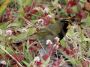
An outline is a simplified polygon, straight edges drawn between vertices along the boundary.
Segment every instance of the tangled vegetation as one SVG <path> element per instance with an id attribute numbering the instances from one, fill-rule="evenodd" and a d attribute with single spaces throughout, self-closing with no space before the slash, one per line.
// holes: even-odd
<path id="1" fill-rule="evenodd" d="M 90 67 L 90 0 L 0 0 L 0 67 Z"/>

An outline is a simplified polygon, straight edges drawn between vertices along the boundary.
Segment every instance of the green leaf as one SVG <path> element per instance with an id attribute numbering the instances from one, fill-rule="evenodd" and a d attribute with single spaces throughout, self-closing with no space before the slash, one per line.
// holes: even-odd
<path id="1" fill-rule="evenodd" d="M 18 28 L 23 26 L 23 22 L 21 21 L 16 20 L 16 21 L 8 25 L 8 27 L 18 27 Z"/>
<path id="2" fill-rule="evenodd" d="M 68 15 L 65 10 L 66 9 L 63 9 L 60 11 L 59 12 L 60 15 L 65 17 L 66 16 Z"/>
<path id="3" fill-rule="evenodd" d="M 4 43 L 0 43 L 0 54 L 3 54 L 1 55 L 5 54 L 4 50 L 3 52 L 1 48 L 3 47 L 4 48 L 6 47 L 1 45 L 4 45 Z"/>
<path id="4" fill-rule="evenodd" d="M 0 29 L 4 29 L 2 30 L 7 29 L 8 23 L 0 23 Z"/>
<path id="5" fill-rule="evenodd" d="M 2 41 L 2 43 L 5 39 L 5 38 L 2 34 L 2 37 L 0 34 L 0 41 Z"/>
<path id="6" fill-rule="evenodd" d="M 66 47 L 66 44 L 64 39 L 63 38 L 60 42 L 62 46 L 62 47 Z"/>
<path id="7" fill-rule="evenodd" d="M 23 4 L 23 0 L 17 0 L 17 3 L 19 4 L 19 8 L 18 12 L 19 10 L 18 17 L 20 17 L 24 16 Z"/>
<path id="8" fill-rule="evenodd" d="M 31 5 L 32 5 L 33 0 L 24 0 L 23 3 L 24 6 Z"/>
<path id="9" fill-rule="evenodd" d="M 22 63 L 23 63 L 27 66 L 25 67 L 30 67 L 30 63 L 26 62 L 27 61 L 22 61 Z"/>
<path id="10" fill-rule="evenodd" d="M 6 47 L 6 49 L 10 54 L 15 52 L 13 50 L 10 46 L 8 47 Z"/>
<path id="11" fill-rule="evenodd" d="M 23 49 L 23 51 L 25 59 L 26 60 L 22 62 L 26 65 L 26 67 L 30 67 L 30 62 L 34 61 L 33 60 L 33 57 L 29 50 L 29 44 L 26 42 L 24 42 L 23 46 L 24 44 Z"/>
<path id="12" fill-rule="evenodd" d="M 31 35 L 35 33 L 36 32 L 36 28 L 29 28 L 28 31 L 28 35 Z"/>
<path id="13" fill-rule="evenodd" d="M 85 38 L 84 36 L 84 41 L 89 42 L 90 42 L 90 38 Z"/>
<path id="14" fill-rule="evenodd" d="M 74 12 L 74 13 L 78 13 L 79 9 L 78 6 L 73 6 L 72 9 Z"/>
<path id="15" fill-rule="evenodd" d="M 87 1 L 85 0 L 80 0 L 81 3 L 85 3 Z"/>
<path id="16" fill-rule="evenodd" d="M 29 63 L 33 61 L 33 58 L 29 50 L 30 49 L 24 49 L 24 53 L 25 59 L 26 60 L 28 64 L 27 63 L 27 67 Z"/>
<path id="17" fill-rule="evenodd" d="M 16 36 L 11 36 L 12 41 L 15 42 L 22 41 L 26 39 L 27 39 L 27 33 L 24 33 L 20 34 Z"/>
<path id="18" fill-rule="evenodd" d="M 87 16 L 87 17 L 84 21 L 87 26 L 90 26 L 90 16 Z"/>
<path id="19" fill-rule="evenodd" d="M 6 1 L 4 0 L 0 0 L 0 5 Z"/>
<path id="20" fill-rule="evenodd" d="M 70 37 L 71 37 L 75 34 L 73 26 L 71 26 L 66 35 Z"/>
<path id="21" fill-rule="evenodd" d="M 80 61 L 76 59 L 72 58 L 67 61 L 70 61 L 73 65 L 80 64 Z"/>
<path id="22" fill-rule="evenodd" d="M 22 41 L 28 38 L 28 37 L 36 32 L 36 29 L 34 28 L 30 28 L 27 30 L 28 31 L 15 36 L 11 36 L 12 41 L 15 42 Z"/>
<path id="23" fill-rule="evenodd" d="M 0 54 L 3 54 L 1 55 L 5 54 L 4 50 L 3 52 L 2 49 L 0 49 Z"/>
<path id="24" fill-rule="evenodd" d="M 33 15 L 31 18 L 31 20 L 34 20 L 43 15 L 43 13 L 42 12 L 38 12 L 34 14 Z"/>
<path id="25" fill-rule="evenodd" d="M 23 0 L 17 0 L 17 1 L 21 8 L 23 5 Z"/>

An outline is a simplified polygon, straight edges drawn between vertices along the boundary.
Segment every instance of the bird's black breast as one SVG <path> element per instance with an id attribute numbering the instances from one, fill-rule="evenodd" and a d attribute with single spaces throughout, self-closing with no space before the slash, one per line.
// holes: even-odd
<path id="1" fill-rule="evenodd" d="M 68 28 L 67 30 L 68 24 L 69 24 L 67 20 L 64 19 L 60 21 L 60 27 L 62 24 L 62 28 L 61 28 L 59 33 L 58 34 L 59 38 L 61 39 L 66 35 Z"/>

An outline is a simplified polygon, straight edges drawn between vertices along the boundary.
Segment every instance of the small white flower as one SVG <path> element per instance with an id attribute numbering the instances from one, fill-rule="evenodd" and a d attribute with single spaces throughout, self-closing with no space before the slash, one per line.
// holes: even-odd
<path id="1" fill-rule="evenodd" d="M 51 44 L 53 44 L 52 41 L 48 39 L 47 41 L 46 39 L 46 45 Z"/>
<path id="2" fill-rule="evenodd" d="M 48 13 L 49 12 L 49 8 L 48 7 L 44 7 L 46 8 L 42 11 L 45 13 Z"/>
<path id="3" fill-rule="evenodd" d="M 38 11 L 42 11 L 42 8 L 40 7 L 35 7 L 34 9 Z"/>
<path id="4" fill-rule="evenodd" d="M 6 61 L 2 60 L 1 62 L 0 60 L 0 64 L 6 65 Z"/>
<path id="5" fill-rule="evenodd" d="M 34 61 L 40 62 L 38 61 L 40 61 L 40 57 L 38 56 L 37 55 L 34 59 Z"/>
<path id="6" fill-rule="evenodd" d="M 38 22 L 38 24 L 43 25 L 44 25 L 44 20 L 43 19 L 39 19 Z"/>
<path id="7" fill-rule="evenodd" d="M 53 38 L 58 42 L 59 42 L 60 38 L 58 37 Z"/>
<path id="8" fill-rule="evenodd" d="M 6 34 L 8 35 L 12 35 L 13 31 L 11 30 L 6 30 Z"/>

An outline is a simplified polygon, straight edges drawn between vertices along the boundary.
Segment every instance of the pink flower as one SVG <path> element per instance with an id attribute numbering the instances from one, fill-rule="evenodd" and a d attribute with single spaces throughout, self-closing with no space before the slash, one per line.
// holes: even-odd
<path id="1" fill-rule="evenodd" d="M 38 56 L 34 58 L 34 61 L 36 65 L 40 67 L 42 64 L 41 60 L 39 56 Z"/>
<path id="2" fill-rule="evenodd" d="M 54 40 L 57 42 L 59 42 L 60 38 L 59 37 L 55 37 Z"/>
<path id="3" fill-rule="evenodd" d="M 45 56 L 44 54 L 42 58 L 45 60 L 46 60 L 51 56 L 49 54 L 45 54 Z"/>
<path id="4" fill-rule="evenodd" d="M 38 21 L 38 25 L 39 23 L 42 27 L 44 24 L 44 20 L 43 19 L 39 19 Z"/>
<path id="5" fill-rule="evenodd" d="M 45 26 L 49 25 L 49 24 L 51 20 L 51 16 L 48 15 L 43 18 L 44 22 L 44 25 L 47 25 Z"/>
<path id="6" fill-rule="evenodd" d="M 71 0 L 68 2 L 68 7 L 71 7 L 76 5 L 77 3 L 75 1 Z"/>
<path id="7" fill-rule="evenodd" d="M 11 30 L 6 30 L 6 34 L 8 35 L 12 35 L 13 31 Z"/>
<path id="8" fill-rule="evenodd" d="M 35 62 L 38 67 L 39 67 L 43 64 L 42 63 L 40 60 L 39 62 Z"/>
<path id="9" fill-rule="evenodd" d="M 82 67 L 89 67 L 90 64 L 90 60 L 84 59 L 82 62 Z"/>
<path id="10" fill-rule="evenodd" d="M 86 12 L 82 10 L 83 11 L 81 11 L 76 15 L 81 19 L 83 19 L 87 17 L 87 16 Z"/>
<path id="11" fill-rule="evenodd" d="M 51 21 L 52 15 L 48 15 L 46 12 L 44 15 L 42 15 L 38 21 L 40 23 L 44 25 L 45 26 L 49 25 Z"/>
<path id="12" fill-rule="evenodd" d="M 66 54 L 70 55 L 74 55 L 75 52 L 69 48 L 64 48 L 64 50 L 66 53 Z"/>

